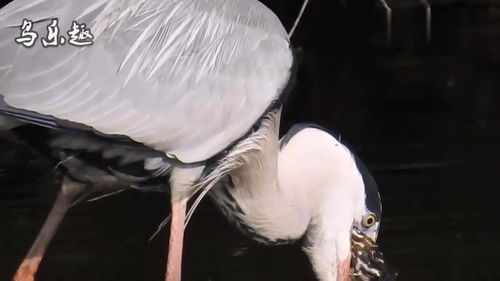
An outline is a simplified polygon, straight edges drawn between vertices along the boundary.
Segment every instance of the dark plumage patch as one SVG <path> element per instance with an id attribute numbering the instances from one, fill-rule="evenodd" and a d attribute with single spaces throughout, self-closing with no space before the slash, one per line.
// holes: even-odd
<path id="1" fill-rule="evenodd" d="M 236 202 L 234 198 L 230 192 L 229 191 L 230 186 L 226 185 L 224 185 L 221 189 L 223 193 L 227 200 L 231 202 L 232 203 L 236 204 Z"/>
<path id="2" fill-rule="evenodd" d="M 27 124 L 11 130 L 18 137 L 28 143 L 42 154 L 54 162 L 54 166 L 59 167 L 68 176 L 74 180 L 93 186 L 116 186 L 117 188 L 130 187 L 148 190 L 168 189 L 168 167 L 161 167 L 161 171 L 144 169 L 147 159 L 165 157 L 160 153 L 139 144 L 125 141 L 120 141 L 93 134 L 92 132 L 66 129 L 53 129 Z M 166 161 L 164 165 L 169 165 Z"/>
<path id="3" fill-rule="evenodd" d="M 362 177 L 364 183 L 365 189 L 366 198 L 365 199 L 365 203 L 368 209 L 376 215 L 379 221 L 382 213 L 381 200 L 377 184 L 375 180 L 364 163 L 362 162 L 360 158 L 353 154 L 357 167 Z"/>
<path id="4" fill-rule="evenodd" d="M 233 178 L 231 175 L 228 175 L 227 178 L 227 182 L 226 186 L 230 188 L 231 189 L 233 189 L 235 186 Z"/>

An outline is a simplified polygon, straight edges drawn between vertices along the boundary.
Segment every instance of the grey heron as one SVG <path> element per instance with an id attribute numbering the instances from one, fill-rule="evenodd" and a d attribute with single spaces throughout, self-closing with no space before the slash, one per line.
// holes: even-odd
<path id="1" fill-rule="evenodd" d="M 380 199 L 374 186 L 365 183 L 354 158 L 346 147 L 320 129 L 293 130 L 279 146 L 278 132 L 281 107 L 291 74 L 293 59 L 288 35 L 277 17 L 258 0 L 36 0 L 14 0 L 0 11 L 0 93 L 2 97 L 1 112 L 26 122 L 52 129 L 47 137 L 52 154 L 67 173 L 58 199 L 39 237 L 14 276 L 16 281 L 33 280 L 47 243 L 68 207 L 76 196 L 92 185 L 148 187 L 150 180 L 161 180 L 170 186 L 172 210 L 166 281 L 181 280 L 182 247 L 185 224 L 202 198 L 210 192 L 229 218 L 262 242 L 283 243 L 306 236 L 305 250 L 320 281 L 348 280 L 351 266 L 365 278 L 379 277 L 385 270 L 377 251 L 363 246 L 376 240 L 380 219 Z M 66 45 L 53 46 L 38 44 L 23 46 L 19 36 L 45 34 L 51 21 L 64 28 L 83 22 L 92 31 L 93 44 L 82 47 Z M 359 249 L 354 255 L 356 263 L 351 265 L 351 240 L 357 236 Z M 198 194 L 186 218 L 187 200 Z"/>

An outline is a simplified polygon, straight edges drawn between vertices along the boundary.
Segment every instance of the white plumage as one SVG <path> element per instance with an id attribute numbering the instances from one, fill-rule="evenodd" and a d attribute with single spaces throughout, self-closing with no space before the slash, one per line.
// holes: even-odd
<path id="1" fill-rule="evenodd" d="M 364 212 L 364 184 L 351 152 L 342 144 L 323 130 L 305 127 L 294 135 L 287 141 L 281 140 L 281 149 L 278 139 L 280 113 L 278 112 L 269 116 L 251 139 L 260 139 L 257 146 L 241 155 L 239 166 L 234 168 L 229 172 L 234 188 L 224 189 L 214 187 L 212 195 L 228 204 L 235 202 L 242 211 L 228 215 L 237 216 L 247 225 L 270 242 L 296 240 L 302 237 L 310 225 L 317 225 L 323 227 L 349 227 L 350 224 L 334 224 L 327 222 L 323 225 L 318 219 L 323 218 L 324 212 L 335 211 L 332 215 L 324 216 L 330 220 L 336 221 L 343 219 L 361 218 Z M 344 249 L 339 255 L 346 258 L 349 249 Z M 342 233 L 342 231 L 328 231 L 323 232 L 329 234 Z M 231 194 L 230 198 L 225 197 L 227 193 Z M 329 253 L 336 253 L 332 249 Z"/>

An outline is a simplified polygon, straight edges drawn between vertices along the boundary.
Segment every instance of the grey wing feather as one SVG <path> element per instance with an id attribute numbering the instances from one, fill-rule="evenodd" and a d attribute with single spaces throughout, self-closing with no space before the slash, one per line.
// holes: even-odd
<path id="1" fill-rule="evenodd" d="M 5 103 L 4 99 L 0 95 L 0 112 L 5 115 L 9 116 L 28 123 L 32 123 L 40 126 L 50 128 L 54 128 L 58 127 L 57 122 L 51 117 L 46 115 L 40 114 L 17 108 L 12 107 Z"/>
<path id="2" fill-rule="evenodd" d="M 0 91 L 9 105 L 89 126 L 102 133 L 124 135 L 168 154 L 174 155 L 180 160 L 187 163 L 205 160 L 214 155 L 245 134 L 271 103 L 278 98 L 289 77 L 292 57 L 286 32 L 276 16 L 262 4 L 255 0 L 72 0 L 68 1 L 56 0 L 16 0 L 0 11 Z M 55 48 L 42 48 L 39 43 L 30 49 L 14 43 L 21 30 L 11 27 L 20 25 L 23 18 L 38 21 L 58 17 L 62 32 L 75 20 L 89 24 L 95 37 L 93 46 L 81 48 L 66 45 Z M 36 31 L 42 36 L 46 35 L 45 24 L 35 24 Z"/>
<path id="3" fill-rule="evenodd" d="M 95 130 L 91 127 L 66 120 L 59 119 L 52 116 L 10 106 L 4 101 L 4 97 L 0 95 L 0 111 L 2 119 L 8 118 L 7 125 L 11 124 L 11 127 L 16 127 L 16 125 L 21 125 L 25 123 L 28 123 L 51 129 L 64 129 L 77 130 L 85 132 L 91 132 L 97 135 L 104 135 L 99 132 Z M 105 138 L 121 140 L 129 140 L 129 138 L 125 136 L 117 135 L 111 135 L 107 134 Z M 23 122 L 18 122 L 12 121 L 9 117 L 10 117 Z M 9 129 L 11 128 L 5 127 L 6 128 L 0 127 L 0 129 Z"/>

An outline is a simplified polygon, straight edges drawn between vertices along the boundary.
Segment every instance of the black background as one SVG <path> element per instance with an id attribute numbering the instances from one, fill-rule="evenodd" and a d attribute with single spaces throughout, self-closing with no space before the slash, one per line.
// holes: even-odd
<path id="1" fill-rule="evenodd" d="M 400 280 L 500 280 L 498 268 L 500 244 L 498 226 L 500 222 L 499 202 L 500 110 L 500 1 L 432 0 L 432 42 L 427 45 L 425 37 L 425 9 L 419 0 L 388 1 L 393 10 L 393 41 L 387 45 L 384 9 L 375 1 L 312 0 L 292 40 L 300 60 L 297 85 L 286 105 L 282 125 L 283 134 L 293 124 L 299 122 L 317 123 L 337 132 L 369 166 L 378 182 L 383 197 L 384 213 L 380 242 L 389 263 L 400 272 Z M 163 280 L 167 238 L 164 231 L 150 243 L 146 240 L 167 213 L 168 201 L 163 194 L 126 192 L 112 198 L 81 204 L 71 209 L 40 268 L 38 281 L 121 280 Z M 187 233 L 183 280 L 314 280 L 308 261 L 297 246 L 267 248 L 256 245 L 231 228 L 210 203 L 206 202 L 191 223 Z M 5 132 L 0 142 L 0 280 L 8 280 L 27 251 L 46 215 L 57 189 L 59 176 L 45 160 L 35 157 L 20 144 L 13 143 Z M 293 0 L 264 1 L 277 13 L 287 28 L 291 26 L 302 2 Z"/>

